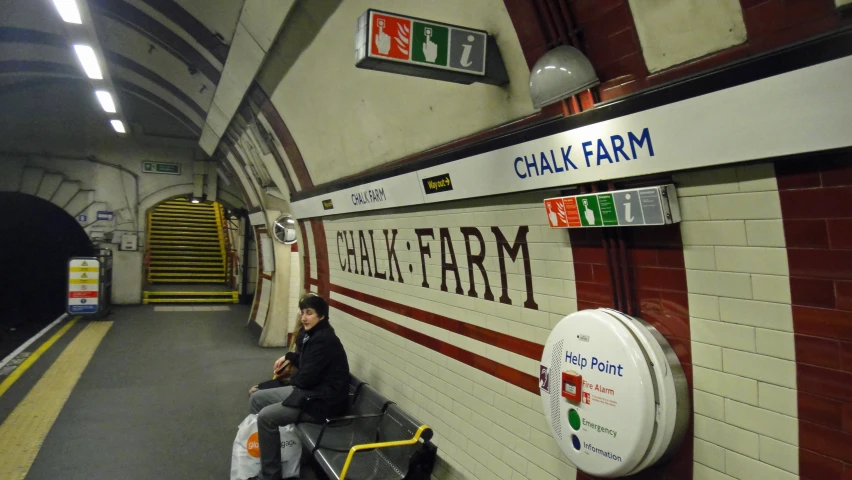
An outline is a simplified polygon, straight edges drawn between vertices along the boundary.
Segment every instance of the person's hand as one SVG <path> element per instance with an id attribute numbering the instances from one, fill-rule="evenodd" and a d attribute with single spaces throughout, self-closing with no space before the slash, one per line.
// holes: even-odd
<path id="1" fill-rule="evenodd" d="M 258 386 L 256 385 L 252 387 L 251 387 L 249 391 L 249 395 L 251 395 L 259 390 Z"/>
<path id="2" fill-rule="evenodd" d="M 282 374 L 291 364 L 288 360 L 285 360 L 280 366 L 280 367 L 273 372 L 277 375 L 278 375 Z"/>
<path id="3" fill-rule="evenodd" d="M 431 35 L 426 35 L 426 41 L 422 44 L 423 53 L 427 62 L 434 63 L 436 60 L 438 53 L 438 45 L 431 41 Z"/>
<path id="4" fill-rule="evenodd" d="M 285 362 L 287 362 L 286 358 L 287 357 L 283 356 L 277 360 L 274 364 L 273 372 L 278 372 L 283 366 Z"/>

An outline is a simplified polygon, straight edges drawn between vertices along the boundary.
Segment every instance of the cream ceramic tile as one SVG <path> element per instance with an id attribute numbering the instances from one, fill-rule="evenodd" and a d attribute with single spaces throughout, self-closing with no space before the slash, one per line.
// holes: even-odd
<path id="1" fill-rule="evenodd" d="M 758 192 L 754 193 L 742 193 L 708 196 L 708 202 L 711 220 L 740 220 L 763 219 L 777 219 L 781 218 L 780 198 L 777 192 Z"/>
<path id="2" fill-rule="evenodd" d="M 798 480 L 798 476 L 765 463 L 743 456 L 731 451 L 726 451 L 726 473 L 738 479 L 744 480 L 749 479 L 796 480 Z"/>
<path id="3" fill-rule="evenodd" d="M 734 273 L 694 270 L 686 270 L 688 293 L 730 297 L 735 298 L 748 299 L 752 298 L 751 285 L 751 279 L 749 274 L 741 273 Z"/>
<path id="4" fill-rule="evenodd" d="M 775 173 L 774 164 L 770 162 L 766 163 L 738 166 L 736 168 L 737 177 L 739 182 L 739 188 L 741 192 L 760 191 L 778 191 Z"/>
<path id="5" fill-rule="evenodd" d="M 738 325 L 711 320 L 706 320 L 695 318 L 690 318 L 690 335 L 691 339 L 697 342 L 755 352 L 755 331 L 753 327 Z"/>
<path id="6" fill-rule="evenodd" d="M 755 274 L 751 276 L 752 282 L 753 298 L 757 300 L 780 303 L 791 304 L 791 298 L 790 281 L 788 276 L 762 275 Z"/>
<path id="7" fill-rule="evenodd" d="M 719 471 L 699 463 L 696 457 L 696 463 L 694 463 L 693 474 L 692 480 L 738 480 L 733 477 L 731 477 Z"/>
<path id="8" fill-rule="evenodd" d="M 699 221 L 710 220 L 709 208 L 706 196 L 697 196 L 695 197 L 684 197 L 679 199 L 679 204 L 682 221 Z"/>
<path id="9" fill-rule="evenodd" d="M 733 221 L 685 221 L 680 223 L 681 227 L 682 241 L 683 245 L 701 245 L 714 246 L 718 245 L 739 246 L 748 246 L 744 220 L 735 220 Z"/>
<path id="10" fill-rule="evenodd" d="M 748 405 L 729 399 L 725 399 L 725 419 L 726 423 L 751 431 L 794 445 L 798 445 L 798 422 L 796 418 Z"/>
<path id="11" fill-rule="evenodd" d="M 750 246 L 773 247 L 780 247 L 782 248 L 786 246 L 782 219 L 776 219 L 772 220 L 746 220 L 746 229 L 748 244 Z"/>
<path id="12" fill-rule="evenodd" d="M 688 294 L 688 302 L 690 315 L 695 317 L 712 320 L 720 320 L 719 313 L 718 297 L 714 296 L 694 294 Z"/>
<path id="13" fill-rule="evenodd" d="M 762 408 L 790 416 L 798 416 L 797 399 L 797 393 L 795 389 L 788 388 L 762 382 L 758 382 L 758 405 Z"/>
<path id="14" fill-rule="evenodd" d="M 694 412 L 723 422 L 725 419 L 724 398 L 722 397 L 698 390 L 694 390 Z"/>
<path id="15" fill-rule="evenodd" d="M 730 167 L 726 168 L 719 168 L 699 171 L 677 172 L 673 174 L 673 179 L 677 188 L 678 197 L 690 197 L 700 195 L 712 195 L 737 192 L 739 191 L 739 182 L 735 168 Z"/>
<path id="16" fill-rule="evenodd" d="M 695 437 L 717 445 L 724 445 L 727 450 L 735 451 L 754 458 L 759 458 L 759 438 L 757 434 L 711 418 L 696 414 L 694 420 L 694 427 Z"/>
<path id="17" fill-rule="evenodd" d="M 716 270 L 715 249 L 711 246 L 684 246 L 683 249 L 684 261 L 686 269 L 703 270 Z"/>
<path id="18" fill-rule="evenodd" d="M 694 441 L 694 460 L 702 465 L 720 472 L 724 471 L 725 467 L 725 450 L 719 446 L 697 438 Z M 693 478 L 698 478 L 695 474 Z"/>
<path id="19" fill-rule="evenodd" d="M 795 361 L 795 346 L 794 337 L 792 333 L 757 328 L 756 331 L 756 353 Z"/>
<path id="20" fill-rule="evenodd" d="M 760 459 L 761 461 L 795 474 L 799 474 L 799 447 L 761 435 L 760 438 Z"/>
<path id="21" fill-rule="evenodd" d="M 693 366 L 693 380 L 695 389 L 734 399 L 754 405 L 758 405 L 758 393 L 756 380 L 696 366 Z"/>
<path id="22" fill-rule="evenodd" d="M 722 371 L 723 367 L 722 360 L 722 347 L 691 341 L 692 351 L 692 363 L 697 366 L 704 367 L 715 370 Z"/>
<path id="23" fill-rule="evenodd" d="M 789 304 L 785 304 L 730 298 L 719 298 L 721 321 L 789 332 L 793 331 L 792 309 Z"/>
<path id="24" fill-rule="evenodd" d="M 786 249 L 782 248 L 715 246 L 716 266 L 719 271 L 775 275 L 789 275 L 789 272 Z"/>

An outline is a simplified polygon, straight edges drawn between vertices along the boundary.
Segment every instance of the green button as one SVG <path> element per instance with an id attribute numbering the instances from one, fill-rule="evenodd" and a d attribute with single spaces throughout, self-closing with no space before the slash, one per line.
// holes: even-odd
<path id="1" fill-rule="evenodd" d="M 568 414 L 570 427 L 571 426 L 575 431 L 579 431 L 581 425 L 581 421 L 579 413 L 575 409 L 571 409 Z"/>

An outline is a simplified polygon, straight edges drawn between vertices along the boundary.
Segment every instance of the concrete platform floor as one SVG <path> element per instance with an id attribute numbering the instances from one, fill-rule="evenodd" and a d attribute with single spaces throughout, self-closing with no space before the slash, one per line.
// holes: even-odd
<path id="1" fill-rule="evenodd" d="M 119 307 L 106 319 L 114 323 L 92 358 L 48 435 L 27 476 L 26 480 L 150 479 L 229 479 L 231 449 L 237 426 L 247 414 L 247 392 L 250 386 L 267 378 L 273 361 L 283 353 L 283 349 L 265 349 L 257 346 L 255 337 L 245 325 L 250 308 L 233 304 L 228 311 L 154 311 L 153 306 Z M 47 369 L 69 339 L 63 339 L 35 364 L 0 400 L 0 422 L 8 415 L 12 406 L 8 403 L 22 397 L 29 386 Z M 303 478 L 317 478 L 307 463 L 303 468 Z M 74 328 L 65 335 L 71 336 L 80 329 Z"/>

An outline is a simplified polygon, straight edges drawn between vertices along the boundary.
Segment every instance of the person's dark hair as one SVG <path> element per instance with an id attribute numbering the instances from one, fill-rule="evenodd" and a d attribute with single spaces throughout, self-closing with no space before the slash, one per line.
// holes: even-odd
<path id="1" fill-rule="evenodd" d="M 328 313 L 329 307 L 325 299 L 318 295 L 308 295 L 299 302 L 300 311 L 309 308 L 314 310 L 320 318 L 328 319 Z"/>

